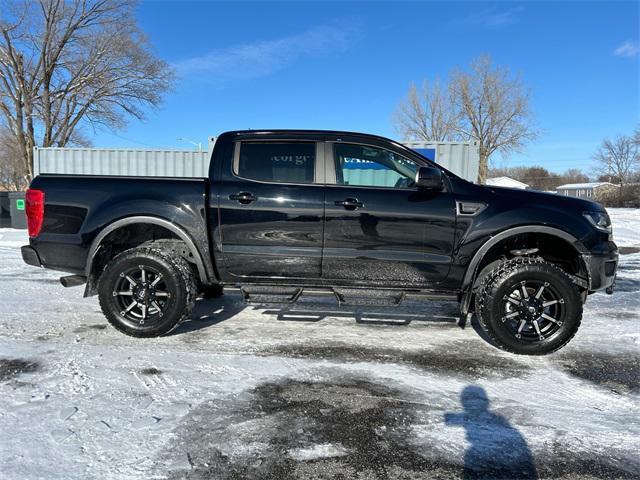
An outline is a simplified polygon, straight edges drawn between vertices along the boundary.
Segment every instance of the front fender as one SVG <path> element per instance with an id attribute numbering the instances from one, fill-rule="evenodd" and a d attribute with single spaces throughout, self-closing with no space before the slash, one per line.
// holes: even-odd
<path id="1" fill-rule="evenodd" d="M 579 239 L 567 232 L 558 228 L 544 225 L 524 225 L 522 226 L 512 227 L 490 236 L 474 253 L 468 265 L 463 279 L 462 290 L 468 290 L 473 284 L 477 272 L 478 266 L 488 251 L 494 246 L 504 240 L 514 236 L 529 233 L 541 233 L 557 237 L 565 241 L 574 247 L 579 252 L 581 257 L 589 252 Z"/>

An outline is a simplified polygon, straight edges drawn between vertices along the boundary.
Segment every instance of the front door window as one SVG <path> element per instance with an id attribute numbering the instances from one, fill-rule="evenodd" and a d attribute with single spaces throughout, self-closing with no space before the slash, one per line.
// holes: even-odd
<path id="1" fill-rule="evenodd" d="M 388 150 L 370 146 L 350 144 L 335 144 L 335 155 L 336 183 L 340 185 L 397 188 L 410 188 L 414 186 L 416 174 L 418 167 L 414 162 L 402 156 Z"/>

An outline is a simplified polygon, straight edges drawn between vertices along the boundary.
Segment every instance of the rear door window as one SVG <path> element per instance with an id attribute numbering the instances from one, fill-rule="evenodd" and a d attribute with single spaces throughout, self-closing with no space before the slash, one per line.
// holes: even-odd
<path id="1" fill-rule="evenodd" d="M 304 184 L 314 183 L 315 177 L 316 147 L 315 142 L 249 142 L 240 144 L 240 149 L 235 172 L 238 176 L 249 179 L 267 182 Z"/>

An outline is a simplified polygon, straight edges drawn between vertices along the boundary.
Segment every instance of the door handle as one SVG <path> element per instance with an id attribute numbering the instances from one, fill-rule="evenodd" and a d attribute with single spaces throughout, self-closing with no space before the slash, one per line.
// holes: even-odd
<path id="1" fill-rule="evenodd" d="M 345 209 L 350 210 L 356 210 L 356 209 L 364 207 L 364 204 L 357 199 L 355 198 L 347 198 L 347 199 L 340 201 L 336 201 L 333 203 L 337 206 L 343 206 Z"/>
<path id="2" fill-rule="evenodd" d="M 248 192 L 240 192 L 236 194 L 230 194 L 229 197 L 230 200 L 238 201 L 240 203 L 245 205 L 250 203 L 258 199 L 258 197 L 257 197 L 252 194 Z"/>

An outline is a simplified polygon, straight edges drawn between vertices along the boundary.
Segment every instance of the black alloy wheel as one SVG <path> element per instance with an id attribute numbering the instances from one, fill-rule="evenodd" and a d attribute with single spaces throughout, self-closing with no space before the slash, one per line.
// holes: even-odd
<path id="1" fill-rule="evenodd" d="M 155 268 L 141 264 L 134 268 L 121 272 L 112 294 L 120 307 L 120 313 L 124 321 L 132 327 L 153 323 L 162 319 L 169 303 L 171 296 L 171 292 L 167 290 L 167 286 L 161 273 Z"/>
<path id="2" fill-rule="evenodd" d="M 128 335 L 139 337 L 154 337 L 167 333 L 189 316 L 196 297 L 196 283 L 191 266 L 185 259 L 151 243 L 147 245 L 124 251 L 111 260 L 100 277 L 98 284 L 99 301 L 104 314 L 110 323 L 118 330 Z"/>
<path id="3" fill-rule="evenodd" d="M 502 321 L 505 327 L 515 338 L 525 342 L 535 342 L 551 338 L 559 332 L 564 322 L 564 299 L 549 282 L 523 280 L 518 284 L 514 285 L 511 292 L 503 296 L 503 312 Z"/>
<path id="4" fill-rule="evenodd" d="M 475 292 L 476 306 L 475 311 L 481 327 L 498 347 L 517 354 L 540 355 L 550 353 L 566 345 L 576 333 L 581 322 L 583 301 L 583 295 L 569 274 L 556 265 L 539 258 L 519 257 L 498 263 L 485 274 Z"/>

